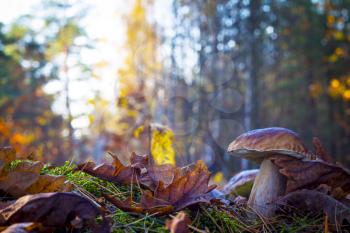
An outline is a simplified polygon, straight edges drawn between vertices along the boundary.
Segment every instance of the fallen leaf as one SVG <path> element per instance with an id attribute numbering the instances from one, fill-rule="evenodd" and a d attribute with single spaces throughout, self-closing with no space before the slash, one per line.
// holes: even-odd
<path id="1" fill-rule="evenodd" d="M 170 164 L 165 164 L 163 165 L 151 165 L 146 167 L 144 173 L 141 173 L 140 178 L 140 183 L 153 190 L 158 186 L 161 181 L 165 187 L 166 185 L 166 187 L 172 183 L 175 177 L 175 175 L 176 167 Z"/>
<path id="2" fill-rule="evenodd" d="M 34 163 L 27 161 L 23 161 L 14 168 L 9 171 L 2 173 L 0 179 L 0 190 L 14 197 L 19 197 L 27 194 L 26 189 L 36 182 L 40 176 L 40 172 L 44 165 L 40 162 L 34 162 Z"/>
<path id="3" fill-rule="evenodd" d="M 323 184 L 329 186 L 331 189 L 331 193 L 333 190 L 341 188 L 344 193 L 350 193 L 350 172 L 344 168 L 339 165 L 330 164 L 326 162 L 317 160 L 302 160 L 287 156 L 281 155 L 276 156 L 271 156 L 270 158 L 275 165 L 279 168 L 280 173 L 287 177 L 287 182 L 286 193 L 292 192 L 296 190 L 305 189 L 316 189 L 319 185 Z"/>
<path id="4" fill-rule="evenodd" d="M 310 212 L 317 214 L 324 213 L 328 215 L 329 219 L 332 224 L 344 224 L 344 219 L 349 222 L 346 224 L 350 224 L 350 208 L 339 201 L 335 199 L 330 196 L 320 192 L 312 190 L 307 190 L 299 190 L 288 194 L 277 201 L 277 203 L 283 211 L 292 212 L 296 209 L 299 211 L 303 211 Z"/>
<path id="5" fill-rule="evenodd" d="M 122 164 L 118 157 L 111 155 L 113 158 L 113 164 L 105 164 L 97 165 L 93 162 L 89 162 L 78 165 L 77 169 L 84 172 L 101 179 L 117 184 L 133 184 L 138 183 L 152 190 L 154 190 L 158 185 L 161 180 L 165 186 L 169 185 L 173 181 L 174 177 L 175 167 L 169 164 L 161 165 L 149 165 L 149 156 L 143 155 L 137 155 L 133 152 L 130 159 L 130 165 L 126 166 Z"/>
<path id="6" fill-rule="evenodd" d="M 192 167 L 180 168 L 173 169 L 174 177 L 172 183 L 165 185 L 163 181 L 159 181 L 159 184 L 153 191 L 147 190 L 142 193 L 140 203 L 133 204 L 131 199 L 129 198 L 123 201 L 118 200 L 110 195 L 104 195 L 106 199 L 119 208 L 125 211 L 139 213 L 151 213 L 166 214 L 173 211 L 177 211 L 194 204 L 201 203 L 209 203 L 213 197 L 208 193 L 217 186 L 208 186 L 210 174 L 204 162 L 200 160 Z"/>
<path id="7" fill-rule="evenodd" d="M 169 220 L 166 221 L 166 228 L 172 233 L 187 233 L 191 232 L 188 226 L 189 225 L 191 224 L 191 221 L 187 214 L 184 212 L 182 211 L 178 213 L 173 219 Z"/>
<path id="8" fill-rule="evenodd" d="M 0 150 L 0 173 L 4 167 L 16 158 L 16 153 L 14 149 L 10 147 L 1 147 Z"/>
<path id="9" fill-rule="evenodd" d="M 98 206 L 89 200 L 74 193 L 41 193 L 39 194 L 23 196 L 10 205 L 0 210 L 0 225 L 5 226 L 17 223 L 32 222 L 40 223 L 46 227 L 73 227 L 76 222 L 74 221 L 77 217 L 83 221 L 88 223 L 92 228 L 97 229 L 101 232 L 109 232 L 109 227 L 107 221 Z M 97 227 L 95 220 L 97 216 L 102 216 L 102 223 Z"/>
<path id="10" fill-rule="evenodd" d="M 136 154 L 132 154 L 132 159 L 130 160 L 136 163 L 128 166 L 123 165 L 119 159 L 115 156 L 113 156 L 113 164 L 105 164 L 97 165 L 93 162 L 88 162 L 78 165 L 77 169 L 84 172 L 101 179 L 106 180 L 118 184 L 129 184 L 136 183 L 140 176 L 140 170 L 142 166 L 142 161 L 145 161 L 144 158 L 138 158 Z"/>
<path id="11" fill-rule="evenodd" d="M 319 138 L 315 137 L 313 139 L 313 144 L 315 151 L 316 156 L 322 160 L 329 163 L 333 164 L 334 162 L 332 158 L 328 153 L 322 144 Z"/>
<path id="12" fill-rule="evenodd" d="M 43 168 L 43 164 L 40 162 L 22 161 L 12 169 L 8 171 L 2 171 L 0 178 L 0 190 L 14 197 L 19 197 L 28 194 L 32 194 L 41 192 L 64 191 L 71 191 L 72 189 L 71 184 L 67 183 L 63 176 L 40 175 L 41 169 Z"/>
<path id="13" fill-rule="evenodd" d="M 49 192 L 68 192 L 72 190 L 73 188 L 71 183 L 67 182 L 64 176 L 43 175 L 41 175 L 36 182 L 26 189 L 26 193 L 31 194 Z"/>
<path id="14" fill-rule="evenodd" d="M 210 177 L 210 173 L 207 168 L 205 164 L 202 160 L 199 160 L 193 167 L 184 169 L 178 169 L 176 170 L 173 182 L 167 186 L 162 182 L 160 182 L 156 190 L 154 191 L 153 198 L 155 204 L 160 201 L 165 201 L 174 206 L 176 211 L 180 210 L 188 206 L 196 203 L 203 202 L 209 203 L 208 197 L 209 197 L 208 193 L 216 187 L 216 185 L 208 186 L 209 181 Z"/>

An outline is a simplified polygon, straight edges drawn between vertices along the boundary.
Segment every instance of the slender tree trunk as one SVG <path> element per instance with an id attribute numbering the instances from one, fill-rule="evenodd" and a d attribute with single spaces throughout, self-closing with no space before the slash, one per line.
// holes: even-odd
<path id="1" fill-rule="evenodd" d="M 67 114 L 67 118 L 68 138 L 68 155 L 72 157 L 73 149 L 74 129 L 73 130 L 72 123 L 73 117 L 72 115 L 70 103 L 70 97 L 69 93 L 70 89 L 70 85 L 69 74 L 68 75 L 69 70 L 68 63 L 69 49 L 65 48 L 62 68 L 64 79 L 64 87 L 65 99 L 65 103 Z"/>
<path id="2" fill-rule="evenodd" d="M 249 130 L 253 129 L 257 127 L 258 111 L 258 75 L 260 68 L 260 54 L 259 43 L 261 43 L 257 34 L 257 30 L 259 29 L 259 20 L 260 0 L 255 0 L 250 2 L 250 7 L 249 5 L 250 12 L 250 16 L 248 20 L 248 27 L 249 37 L 247 46 L 248 52 L 247 70 L 245 79 L 246 79 L 245 101 L 244 122 L 245 129 Z M 248 163 L 246 160 L 242 160 L 241 167 L 243 169 L 248 169 Z"/>

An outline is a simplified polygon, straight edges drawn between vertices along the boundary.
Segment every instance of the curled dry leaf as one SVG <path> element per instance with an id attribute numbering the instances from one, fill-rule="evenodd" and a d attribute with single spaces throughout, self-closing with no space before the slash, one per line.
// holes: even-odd
<path id="1" fill-rule="evenodd" d="M 72 185 L 66 181 L 65 177 L 63 176 L 43 175 L 38 176 L 38 180 L 26 189 L 26 193 L 31 194 L 39 193 L 52 192 L 60 191 L 61 192 L 68 192 L 72 190 Z"/>
<path id="2" fill-rule="evenodd" d="M 188 226 L 189 225 L 191 224 L 191 221 L 187 214 L 184 212 L 182 211 L 178 213 L 173 219 L 169 220 L 166 221 L 166 228 L 172 233 L 190 233 L 190 230 Z"/>
<path id="3" fill-rule="evenodd" d="M 66 181 L 63 176 L 39 175 L 43 167 L 43 163 L 36 161 L 37 162 L 25 161 L 20 161 L 18 164 L 11 168 L 5 168 L 5 166 L 10 164 L 10 162 L 16 159 L 16 154 L 15 150 L 9 147 L 0 148 L 0 191 L 1 191 L 14 197 L 19 197 L 27 194 L 31 194 L 43 192 L 64 191 L 72 191 L 72 185 Z"/>
<path id="4" fill-rule="evenodd" d="M 313 144 L 315 151 L 316 156 L 320 159 L 326 162 L 333 164 L 334 162 L 332 158 L 328 153 L 322 144 L 319 138 L 315 137 L 313 139 Z"/>
<path id="5" fill-rule="evenodd" d="M 200 160 L 192 167 L 186 168 L 185 169 L 177 168 L 174 171 L 174 178 L 171 184 L 165 185 L 161 180 L 154 191 L 145 190 L 142 194 L 140 203 L 133 205 L 130 198 L 124 201 L 118 200 L 109 195 L 105 195 L 106 199 L 119 208 L 125 211 L 139 213 L 151 213 L 166 214 L 173 211 L 177 211 L 194 204 L 201 203 L 209 203 L 213 197 L 208 193 L 217 186 L 212 186 L 208 187 L 208 185 L 210 174 L 204 162 Z"/>
<path id="6" fill-rule="evenodd" d="M 72 186 L 67 182 L 63 176 L 44 175 L 40 175 L 40 172 L 44 165 L 40 162 L 21 161 L 15 168 L 7 171 L 2 170 L 0 177 L 0 190 L 14 197 L 19 197 L 27 194 L 31 194 L 43 192 L 64 191 L 68 191 L 72 190 Z"/>
<path id="7" fill-rule="evenodd" d="M 323 213 L 327 214 L 331 223 L 336 224 L 344 224 L 345 219 L 350 225 L 350 207 L 349 207 L 338 201 L 330 196 L 320 192 L 312 190 L 299 190 L 288 194 L 277 201 L 277 202 L 281 209 L 288 212 L 288 211 L 296 209 L 314 213 L 317 214 Z"/>
<path id="8" fill-rule="evenodd" d="M 74 193 L 39 193 L 41 194 L 27 195 L 20 198 L 12 204 L 0 210 L 0 226 L 8 226 L 17 223 L 33 222 L 40 223 L 46 227 L 72 227 L 77 226 L 77 219 L 81 221 L 86 222 L 95 230 L 94 232 L 109 232 L 109 228 L 108 223 L 100 209 L 93 202 Z M 97 216 L 102 216 L 102 223 L 97 227 L 95 220 Z"/>
<path id="9" fill-rule="evenodd" d="M 128 166 L 123 165 L 121 161 L 115 156 L 113 156 L 113 164 L 105 164 L 97 165 L 93 162 L 88 162 L 78 165 L 77 169 L 84 172 L 101 179 L 106 180 L 118 184 L 131 184 L 137 182 L 140 176 L 141 170 L 149 161 L 142 156 L 139 156 L 133 153 L 131 159 L 132 164 Z"/>
<path id="10" fill-rule="evenodd" d="M 342 167 L 338 165 L 330 164 L 323 161 L 315 160 L 301 160 L 296 158 L 280 155 L 276 156 L 272 156 L 269 158 L 279 169 L 280 173 L 287 177 L 286 193 L 292 192 L 296 190 L 305 189 L 314 189 L 318 187 L 322 184 L 329 186 L 332 192 L 336 189 L 341 189 L 343 193 L 350 193 L 350 175 L 349 171 Z"/>
<path id="11" fill-rule="evenodd" d="M 137 155 L 133 152 L 130 159 L 130 165 L 126 166 L 122 164 L 118 157 L 112 155 L 113 159 L 113 164 L 105 164 L 97 165 L 93 162 L 89 162 L 78 165 L 77 170 L 82 171 L 98 178 L 118 184 L 130 184 L 139 183 L 144 186 L 152 190 L 154 190 L 158 185 L 161 180 L 165 186 L 169 185 L 173 181 L 174 177 L 175 167 L 172 165 L 164 164 L 166 165 L 149 165 L 149 156 L 143 155 Z"/>

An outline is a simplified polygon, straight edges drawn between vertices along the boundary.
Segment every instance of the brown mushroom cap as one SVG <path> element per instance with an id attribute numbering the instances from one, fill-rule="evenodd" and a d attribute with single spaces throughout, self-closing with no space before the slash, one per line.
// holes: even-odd
<path id="1" fill-rule="evenodd" d="M 267 156 L 274 154 L 280 154 L 289 155 L 300 159 L 308 157 L 308 151 L 306 147 L 300 139 L 296 133 L 288 129 L 277 127 L 273 127 L 271 128 L 258 129 L 247 132 L 241 135 L 237 138 L 230 144 L 228 148 L 228 152 L 235 156 L 240 157 L 259 163 Z"/>

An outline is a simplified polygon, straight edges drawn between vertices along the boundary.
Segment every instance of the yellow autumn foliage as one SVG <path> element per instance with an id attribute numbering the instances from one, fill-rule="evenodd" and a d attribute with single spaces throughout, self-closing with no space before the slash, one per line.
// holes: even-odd
<path id="1" fill-rule="evenodd" d="M 173 147 L 173 143 L 174 135 L 172 131 L 168 128 L 164 127 L 152 127 L 151 153 L 157 165 L 164 164 L 171 164 L 175 165 L 176 164 L 175 155 L 175 151 Z"/>

